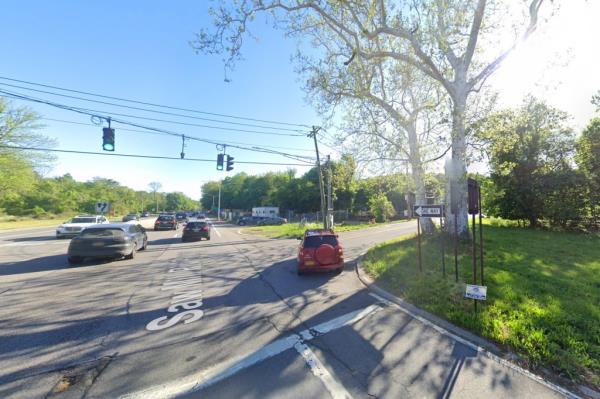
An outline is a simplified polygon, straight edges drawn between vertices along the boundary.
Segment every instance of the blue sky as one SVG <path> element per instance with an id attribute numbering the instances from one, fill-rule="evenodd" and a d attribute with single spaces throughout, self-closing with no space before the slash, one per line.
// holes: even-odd
<path id="1" fill-rule="evenodd" d="M 244 51 L 245 59 L 230 77 L 231 83 L 224 82 L 222 58 L 195 54 L 188 43 L 201 26 L 208 26 L 207 1 L 181 1 L 173 3 L 153 1 L 51 2 L 3 1 L 0 50 L 4 60 L 0 68 L 0 76 L 8 77 L 97 93 L 212 112 L 311 125 L 320 123 L 318 117 L 304 102 L 304 97 L 289 59 L 295 45 L 270 32 L 269 25 L 256 24 L 261 43 L 250 41 Z M 51 175 L 70 173 L 77 179 L 88 179 L 94 176 L 110 177 L 137 189 L 146 189 L 149 181 L 160 181 L 165 191 L 179 190 L 197 198 L 203 181 L 225 177 L 225 172 L 216 172 L 214 163 L 203 163 L 73 155 L 61 155 Z M 309 138 L 265 135 L 172 125 L 156 122 L 138 121 L 143 124 L 210 139 L 291 148 L 283 151 L 310 156 L 314 154 L 314 144 Z M 116 151 L 179 157 L 181 142 L 179 138 L 127 132 L 116 127 Z M 58 148 L 101 151 L 101 128 L 94 126 L 73 125 L 44 120 L 45 127 L 43 133 L 58 140 Z M 45 117 L 87 123 L 91 123 L 88 117 L 42 105 L 28 104 Z M 296 162 L 280 156 L 230 149 L 230 153 L 239 161 Z M 189 141 L 185 153 L 190 157 L 215 159 L 217 151 L 213 145 Z M 116 108 L 14 89 L 18 91 L 64 103 L 111 111 Z M 256 166 L 237 164 L 233 172 L 263 173 L 272 170 L 286 170 L 287 166 Z M 127 110 L 120 112 L 166 119 L 182 119 Z M 254 130 L 281 132 L 277 130 L 248 128 Z M 212 124 L 208 122 L 187 120 L 192 123 Z M 297 167 L 299 173 L 306 171 L 307 167 Z"/>
<path id="2" fill-rule="evenodd" d="M 225 83 L 221 58 L 195 54 L 188 43 L 199 29 L 210 24 L 207 1 L 114 1 L 92 2 L 70 1 L 48 2 L 17 0 L 4 0 L 2 4 L 2 22 L 0 26 L 0 52 L 3 56 L 0 72 L 2 76 L 109 95 L 218 113 L 312 125 L 321 122 L 306 101 L 290 60 L 296 43 L 286 40 L 267 23 L 254 23 L 254 33 L 260 37 L 259 44 L 248 38 L 243 49 L 245 58 L 231 75 L 231 82 Z M 524 95 L 531 92 L 573 115 L 575 126 L 582 127 L 595 114 L 589 97 L 600 88 L 600 76 L 597 72 L 600 58 L 595 41 L 600 35 L 600 25 L 594 20 L 600 13 L 600 2 L 563 1 L 559 10 L 533 37 L 511 56 L 489 83 L 500 92 L 501 105 L 517 105 Z M 86 180 L 96 176 L 111 178 L 136 189 L 146 189 L 149 181 L 160 181 L 165 191 L 181 191 L 198 199 L 202 182 L 225 177 L 225 172 L 216 172 L 214 163 L 209 163 L 72 155 L 60 155 L 51 175 L 70 173 L 78 180 Z M 284 151 L 305 155 L 314 155 L 312 141 L 305 137 L 271 136 L 140 121 L 140 123 L 218 141 L 235 141 L 257 145 L 293 148 Z M 148 154 L 179 157 L 181 143 L 179 138 L 127 132 L 116 127 L 116 152 Z M 101 152 L 101 131 L 100 127 L 67 124 L 45 120 L 44 134 L 57 139 L 59 148 Z M 90 124 L 89 117 L 44 106 L 27 104 L 47 118 L 60 119 Z M 230 153 L 239 161 L 296 162 L 279 156 L 230 149 Z M 217 151 L 213 145 L 191 142 L 186 150 L 188 157 L 216 159 Z M 12 89 L 64 103 L 116 112 L 115 108 Z M 234 172 L 261 173 L 273 170 L 286 170 L 286 166 L 256 166 L 236 164 Z M 170 117 L 118 110 L 122 112 L 168 119 Z M 307 167 L 298 167 L 299 174 L 306 171 Z M 334 152 L 324 147 L 323 154 Z"/>

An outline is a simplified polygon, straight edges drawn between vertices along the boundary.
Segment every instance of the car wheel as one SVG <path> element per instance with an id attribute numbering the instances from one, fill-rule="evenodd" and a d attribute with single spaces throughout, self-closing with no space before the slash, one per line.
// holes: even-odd
<path id="1" fill-rule="evenodd" d="M 206 240 L 210 240 L 210 236 L 209 235 L 206 239 Z"/>
<path id="2" fill-rule="evenodd" d="M 154 228 L 154 231 L 158 231 L 159 229 L 158 228 Z"/>
<path id="3" fill-rule="evenodd" d="M 71 265 L 79 264 L 82 263 L 83 259 L 82 257 L 68 257 L 68 263 Z"/>
<path id="4" fill-rule="evenodd" d="M 134 246 L 131 253 L 129 255 L 125 256 L 125 259 L 134 259 L 136 254 L 136 247 Z"/>
<path id="5" fill-rule="evenodd" d="M 341 274 L 344 268 L 345 267 L 341 267 L 335 270 L 335 274 L 337 275 Z"/>

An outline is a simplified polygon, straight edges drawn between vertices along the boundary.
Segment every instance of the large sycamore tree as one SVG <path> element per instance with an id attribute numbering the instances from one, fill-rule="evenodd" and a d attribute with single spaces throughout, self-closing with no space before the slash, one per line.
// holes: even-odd
<path id="1" fill-rule="evenodd" d="M 296 35 L 309 39 L 319 52 L 320 37 L 334 38 L 339 55 L 329 61 L 345 60 L 337 66 L 342 69 L 357 60 L 367 63 L 378 63 L 382 60 L 390 60 L 413 68 L 441 86 L 451 100 L 451 161 L 446 171 L 450 184 L 456 186 L 456 198 L 451 199 L 457 206 L 459 233 L 464 234 L 469 229 L 466 206 L 467 110 L 471 96 L 479 90 L 516 46 L 535 31 L 544 0 L 413 0 L 409 1 L 363 0 L 235 0 L 228 4 L 222 4 L 212 10 L 214 26 L 200 31 L 193 44 L 197 51 L 212 54 L 225 54 L 226 67 L 232 67 L 240 58 L 244 41 L 250 34 L 251 22 L 261 13 L 270 15 L 276 26 L 288 35 Z"/>

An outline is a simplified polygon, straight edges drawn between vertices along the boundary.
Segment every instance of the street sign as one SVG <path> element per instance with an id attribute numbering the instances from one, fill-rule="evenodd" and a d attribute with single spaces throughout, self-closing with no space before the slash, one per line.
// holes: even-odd
<path id="1" fill-rule="evenodd" d="M 466 286 L 465 297 L 477 300 L 486 300 L 487 292 L 487 286 L 483 286 L 467 284 Z"/>
<path id="2" fill-rule="evenodd" d="M 440 205 L 413 205 L 413 213 L 420 217 L 427 217 L 431 218 L 436 217 L 444 217 L 444 205 L 438 204 Z"/>
<path id="3" fill-rule="evenodd" d="M 110 210 L 110 205 L 112 205 L 108 202 L 96 202 L 96 213 L 104 214 L 109 212 Z"/>

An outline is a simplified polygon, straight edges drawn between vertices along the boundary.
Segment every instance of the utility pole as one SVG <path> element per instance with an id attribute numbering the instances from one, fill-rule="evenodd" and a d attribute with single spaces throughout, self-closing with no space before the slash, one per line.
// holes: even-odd
<path id="1" fill-rule="evenodd" d="M 217 221 L 220 221 L 221 197 L 221 181 L 219 181 L 219 185 L 218 200 L 218 208 L 217 217 Z"/>
<path id="2" fill-rule="evenodd" d="M 323 181 L 323 177 L 320 160 L 318 147 L 317 136 L 318 131 L 322 128 L 315 126 L 314 125 L 311 132 L 308 137 L 312 137 L 314 140 L 318 169 L 319 185 L 321 201 L 321 210 L 323 225 L 326 230 L 327 227 L 327 221 L 325 209 L 325 198 Z"/>
<path id="3" fill-rule="evenodd" d="M 333 212 L 332 214 L 333 209 L 332 188 L 332 177 L 331 162 L 330 155 L 328 155 L 327 158 L 327 216 L 327 228 L 333 228 Z"/>

